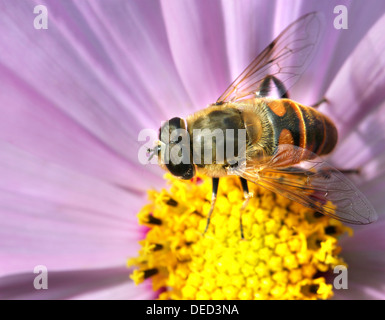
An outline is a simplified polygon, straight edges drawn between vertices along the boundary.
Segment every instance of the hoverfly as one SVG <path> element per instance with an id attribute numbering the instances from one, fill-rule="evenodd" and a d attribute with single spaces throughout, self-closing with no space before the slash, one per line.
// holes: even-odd
<path id="1" fill-rule="evenodd" d="M 289 99 L 288 90 L 298 79 L 306 67 L 319 37 L 320 22 L 318 13 L 312 12 L 299 18 L 282 31 L 280 35 L 264 49 L 214 103 L 206 108 L 187 117 L 186 121 L 177 117 L 168 121 L 160 127 L 159 140 L 155 148 L 147 150 L 153 155 L 157 154 L 159 163 L 172 174 L 183 179 L 192 179 L 197 170 L 212 179 L 212 199 L 205 232 L 208 228 L 211 215 L 214 209 L 220 178 L 229 175 L 239 175 L 245 199 L 240 214 L 241 237 L 243 237 L 241 214 L 252 194 L 248 191 L 248 181 L 255 183 L 321 213 L 345 222 L 355 224 L 367 224 L 376 220 L 376 213 L 372 206 L 362 193 L 346 178 L 344 174 L 327 163 L 318 156 L 329 154 L 335 147 L 337 142 L 337 129 L 331 120 L 316 109 L 317 105 L 306 106 Z M 200 160 L 204 150 L 210 149 L 215 157 L 216 145 L 231 145 L 235 149 L 238 139 L 225 137 L 220 141 L 216 140 L 214 144 L 207 145 L 206 138 L 203 130 L 194 131 L 204 128 L 226 130 L 230 128 L 236 130 L 243 129 L 246 133 L 245 152 L 230 157 L 226 155 L 221 161 L 214 160 L 210 163 L 194 163 L 197 154 Z M 189 137 L 187 145 L 179 151 L 187 161 L 176 161 L 170 150 L 181 141 L 181 136 Z M 273 89 L 279 92 L 279 100 L 268 96 Z M 176 130 L 180 132 L 179 136 L 172 133 Z"/>

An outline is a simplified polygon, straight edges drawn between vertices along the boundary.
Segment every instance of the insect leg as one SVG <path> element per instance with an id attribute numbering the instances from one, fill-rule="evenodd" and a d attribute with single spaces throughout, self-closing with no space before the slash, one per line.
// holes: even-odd
<path id="1" fill-rule="evenodd" d="M 329 102 L 324 96 L 321 100 L 316 103 L 312 105 L 311 106 L 311 107 L 316 108 L 317 108 L 323 103 L 329 103 Z"/>
<path id="2" fill-rule="evenodd" d="M 212 193 L 211 206 L 208 215 L 207 219 L 207 223 L 205 229 L 203 233 L 203 235 L 207 232 L 210 222 L 211 216 L 215 206 L 217 195 L 218 188 L 219 184 L 219 178 L 212 178 Z"/>
<path id="3" fill-rule="evenodd" d="M 243 227 L 242 220 L 242 214 L 243 212 L 246 208 L 251 197 L 252 199 L 253 195 L 254 194 L 249 192 L 247 180 L 243 178 L 240 178 L 241 183 L 245 199 L 242 205 L 240 212 L 240 226 L 241 238 L 244 239 Z"/>
<path id="4" fill-rule="evenodd" d="M 327 178 L 333 172 L 339 172 L 347 175 L 350 174 L 360 174 L 360 168 L 350 169 L 338 169 L 330 168 L 326 170 L 322 170 L 321 173 Z"/>
<path id="5" fill-rule="evenodd" d="M 346 174 L 360 174 L 361 171 L 360 168 L 356 168 L 354 169 L 338 169 L 341 173 Z"/>
<path id="6" fill-rule="evenodd" d="M 315 174 L 322 174 L 325 179 L 331 178 L 330 177 L 332 172 L 339 172 L 345 174 L 360 174 L 361 171 L 360 168 L 349 169 L 345 169 L 327 168 L 321 170 L 316 173 L 317 172 L 312 172 L 312 171 L 299 168 L 292 168 L 288 168 L 280 169 L 280 171 L 295 175 L 295 174 L 299 174 L 301 176 L 312 176 Z"/>
<path id="7" fill-rule="evenodd" d="M 261 84 L 258 91 L 258 96 L 264 97 L 269 95 L 271 88 L 270 86 L 272 80 L 273 81 L 276 87 L 281 98 L 289 98 L 288 90 L 287 90 L 282 81 L 281 81 L 277 78 L 275 76 L 269 75 L 264 78 L 264 79 Z"/>

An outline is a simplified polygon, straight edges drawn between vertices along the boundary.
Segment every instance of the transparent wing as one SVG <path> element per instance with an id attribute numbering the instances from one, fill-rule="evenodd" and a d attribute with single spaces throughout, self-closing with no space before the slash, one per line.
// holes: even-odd
<path id="1" fill-rule="evenodd" d="M 356 224 L 367 224 L 377 220 L 377 215 L 373 207 L 366 198 L 343 174 L 316 155 L 307 150 L 289 145 L 281 145 L 275 155 L 270 158 L 262 161 L 262 165 L 241 163 L 238 167 L 232 169 L 230 173 L 235 174 L 310 208 L 339 220 L 349 223 Z M 288 160 L 288 157 L 292 157 L 293 161 Z"/>
<path id="2" fill-rule="evenodd" d="M 274 76 L 284 85 L 287 91 L 299 78 L 308 65 L 311 55 L 319 40 L 321 22 L 319 13 L 311 12 L 301 17 L 289 25 L 267 48 L 262 51 L 217 100 L 218 104 L 224 102 L 232 102 L 254 97 L 262 89 L 261 85 L 267 76 Z M 273 86 L 273 82 L 271 80 L 269 85 L 264 85 L 263 91 L 270 92 Z"/>

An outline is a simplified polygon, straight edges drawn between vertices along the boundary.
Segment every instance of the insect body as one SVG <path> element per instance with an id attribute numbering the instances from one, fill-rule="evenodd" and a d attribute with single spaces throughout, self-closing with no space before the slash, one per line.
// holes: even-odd
<path id="1" fill-rule="evenodd" d="M 332 121 L 326 116 L 311 107 L 307 107 L 288 99 L 278 99 L 256 98 L 245 100 L 241 102 L 213 105 L 187 118 L 187 129 L 189 134 L 193 139 L 193 150 L 202 153 L 199 158 L 203 158 L 205 149 L 201 147 L 202 136 L 194 134 L 194 130 L 208 128 L 226 130 L 232 129 L 236 130 L 241 129 L 246 129 L 246 159 L 255 160 L 273 156 L 279 145 L 291 145 L 308 150 L 318 155 L 326 155 L 333 150 L 337 142 L 337 131 Z M 217 177 L 229 175 L 228 167 L 231 161 L 235 162 L 237 159 L 225 159 L 224 163 L 198 165 L 198 169 L 207 176 Z M 213 156 L 215 160 L 215 146 L 212 147 Z M 236 138 L 231 143 L 238 142 Z M 299 159 L 291 159 L 296 161 Z"/>
<path id="2" fill-rule="evenodd" d="M 306 68 L 319 36 L 319 14 L 312 12 L 301 17 L 290 25 L 263 51 L 256 58 L 212 105 L 188 117 L 185 122 L 182 118 L 172 118 L 161 127 L 157 146 L 151 151 L 158 156 L 160 164 L 174 175 L 184 179 L 191 179 L 197 171 L 211 177 L 213 181 L 212 203 L 208 216 L 207 230 L 214 207 L 220 178 L 229 175 L 239 176 L 244 193 L 245 201 L 241 211 L 245 208 L 251 195 L 248 190 L 247 180 L 253 182 L 322 213 L 343 221 L 355 224 L 366 224 L 376 220 L 376 213 L 366 198 L 343 174 L 320 158 L 333 150 L 337 142 L 337 130 L 332 121 L 313 107 L 304 106 L 289 99 L 288 90 L 297 80 Z M 268 97 L 273 89 L 277 89 L 279 98 L 275 99 Z M 241 222 L 241 235 L 243 239 L 243 231 Z"/>

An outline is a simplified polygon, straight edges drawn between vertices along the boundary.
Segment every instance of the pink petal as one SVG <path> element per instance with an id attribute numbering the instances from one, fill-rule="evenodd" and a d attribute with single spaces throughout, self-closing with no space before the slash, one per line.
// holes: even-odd
<path id="1" fill-rule="evenodd" d="M 350 131 L 342 141 L 341 140 L 332 156 L 333 164 L 339 168 L 360 168 L 360 175 L 348 175 L 355 183 L 367 196 L 380 214 L 385 213 L 385 204 L 383 198 L 383 192 L 385 177 L 385 131 L 382 129 L 385 124 L 385 103 L 381 103 L 383 104 L 363 117 L 357 126 L 354 131 Z"/>
<path id="2" fill-rule="evenodd" d="M 337 3 L 329 1 L 322 1 L 312 0 L 310 1 L 302 1 L 301 6 L 301 12 L 304 13 L 312 11 L 318 11 L 322 13 L 324 18 L 324 23 L 322 31 L 323 36 L 311 65 L 301 78 L 298 84 L 293 89 L 293 97 L 302 97 L 301 101 L 312 104 L 321 99 L 327 90 L 333 88 L 332 82 L 342 66 L 355 48 L 365 36 L 366 34 L 381 17 L 385 11 L 385 3 L 377 0 L 374 5 L 362 6 L 360 2 L 346 0 L 342 0 Z M 348 29 L 344 30 L 334 28 L 334 20 L 339 14 L 334 12 L 334 8 L 338 5 L 342 5 L 346 6 L 348 14 Z M 336 105 L 336 108 L 340 109 L 340 105 Z M 325 95 L 329 98 L 329 94 Z"/>
<path id="3" fill-rule="evenodd" d="M 365 226 L 356 229 L 353 237 L 346 237 L 341 239 L 340 243 L 343 249 L 341 254 L 348 265 L 348 290 L 339 290 L 335 298 L 348 299 L 385 299 L 385 278 L 384 274 L 385 266 L 385 236 L 383 231 L 385 226 L 385 220 L 383 215 L 378 221 L 370 225 Z"/>
<path id="4" fill-rule="evenodd" d="M 92 291 L 85 294 L 78 295 L 73 298 L 79 300 L 156 300 L 160 293 L 153 291 L 151 282 L 147 281 L 139 285 L 135 285 L 132 281 L 128 282 L 123 280 L 121 283 L 113 287 L 109 287 L 102 289 Z"/>
<path id="5" fill-rule="evenodd" d="M 174 61 L 182 82 L 193 104 L 192 108 L 196 110 L 204 108 L 207 104 L 215 102 L 216 100 L 229 84 L 229 79 L 227 65 L 227 58 L 225 48 L 225 35 L 223 31 L 223 26 L 224 22 L 221 13 L 220 1 L 205 1 L 199 0 L 197 1 L 162 1 L 162 10 L 166 27 L 169 43 Z"/>
<path id="6" fill-rule="evenodd" d="M 349 132 L 354 130 L 363 117 L 379 106 L 385 97 L 385 91 L 383 89 L 385 82 L 385 58 L 383 54 L 385 47 L 385 36 L 383 30 L 385 23 L 385 14 L 369 31 L 361 41 L 352 54 L 346 61 L 344 65 L 331 85 L 326 95 L 330 102 L 325 108 L 330 115 L 336 122 L 339 132 L 341 142 Z"/>
<path id="7" fill-rule="evenodd" d="M 33 12 L 33 4 L 29 2 L 19 3 L 8 2 L 2 5 L 6 13 L 0 23 L 0 39 L 7 50 L 1 56 L 0 65 L 3 88 L 0 101 L 3 106 L 13 106 L 6 109 L 6 116 L 0 119 L 0 134 L 3 139 L 46 159 L 57 163 L 116 183 L 143 191 L 147 187 L 142 179 L 158 181 L 153 173 L 160 174 L 155 168 L 145 168 L 138 162 L 136 149 L 141 145 L 137 140 L 138 132 L 147 126 L 151 113 L 144 116 L 138 102 L 133 100 L 134 95 L 123 85 L 126 79 L 119 79 L 119 73 L 114 72 L 124 62 L 109 56 L 108 44 L 102 43 L 106 37 L 91 29 L 85 19 L 73 17 L 79 14 L 73 4 L 48 1 L 47 5 L 51 27 L 46 30 L 36 30 L 29 24 L 23 23 L 30 19 Z M 132 177 L 141 177 L 136 184 L 132 184 Z M 156 121 L 155 131 L 161 121 Z M 27 57 L 24 52 L 29 52 Z"/>
<path id="8" fill-rule="evenodd" d="M 384 99 L 385 95 L 383 88 L 385 84 L 385 60 L 382 53 L 385 48 L 385 36 L 383 32 L 383 27 L 385 23 L 384 15 L 369 31 L 348 59 L 332 84 L 326 96 L 330 100 L 330 104 L 322 106 L 335 122 L 339 131 L 339 142 L 336 149 L 330 159 L 337 168 L 358 168 L 362 171 L 360 175 L 351 177 L 360 189 L 370 200 L 379 214 L 384 214 L 385 208 L 382 193 L 385 173 L 384 164 L 385 137 L 383 128 L 385 123 L 384 113 L 385 109 Z"/>
<path id="9" fill-rule="evenodd" d="M 129 277 L 129 270 L 124 266 L 105 269 L 71 270 L 73 271 L 55 271 L 47 270 L 47 280 L 48 288 L 37 290 L 34 286 L 34 278 L 39 275 L 32 272 L 12 275 L 4 277 L 0 279 L 0 299 L 17 300 L 74 299 L 128 299 L 145 298 L 149 299 L 154 298 L 154 292 L 147 284 L 137 288 Z"/>
<path id="10" fill-rule="evenodd" d="M 137 224 L 136 214 L 145 200 L 134 193 L 87 176 L 36 158 L 5 143 L 1 143 L 0 164 L 0 190 L 0 209 L 2 218 L 0 222 L 0 274 L 32 271 L 34 266 L 42 264 L 53 270 L 63 270 L 75 268 L 88 268 L 103 267 L 125 263 L 126 258 L 135 254 L 137 249 L 137 240 L 142 236 Z"/>
<path id="11" fill-rule="evenodd" d="M 273 31 L 269 24 L 265 27 L 261 29 L 261 20 L 256 18 L 254 12 L 268 21 L 274 19 L 274 7 L 270 2 L 252 1 L 222 1 L 223 13 L 226 50 L 228 58 L 228 63 L 230 72 L 230 76 L 227 80 L 229 85 L 248 65 L 256 56 L 260 52 L 273 40 Z M 223 92 L 226 88 L 222 88 Z"/>

